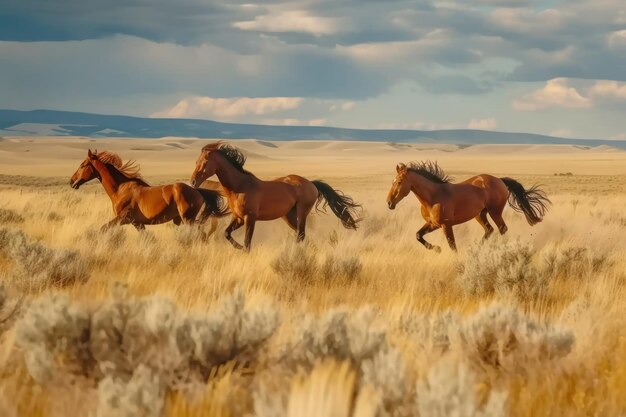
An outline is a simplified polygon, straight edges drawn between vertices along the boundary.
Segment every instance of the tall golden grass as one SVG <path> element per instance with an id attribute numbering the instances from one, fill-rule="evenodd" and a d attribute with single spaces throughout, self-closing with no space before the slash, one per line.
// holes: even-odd
<path id="1" fill-rule="evenodd" d="M 345 231 L 333 215 L 312 215 L 305 244 L 296 245 L 291 230 L 280 221 L 258 225 L 251 254 L 235 251 L 219 232 L 202 242 L 193 229 L 168 225 L 149 228 L 144 234 L 127 227 L 99 233 L 99 226 L 111 218 L 110 202 L 96 183 L 75 191 L 50 181 L 45 188 L 15 176 L 1 186 L 0 215 L 0 415 L 5 416 L 308 416 L 618 416 L 626 414 L 626 219 L 623 189 L 588 185 L 602 177 L 519 177 L 523 183 L 544 182 L 554 204 L 545 221 L 532 229 L 512 210 L 504 211 L 510 232 L 483 245 L 481 227 L 471 222 L 456 229 L 459 254 L 449 251 L 440 232 L 429 234 L 426 239 L 445 248 L 440 255 L 426 250 L 413 237 L 421 223 L 417 201 L 411 196 L 392 213 L 384 207 L 389 178 L 335 178 L 331 183 L 363 203 L 366 211 L 359 232 Z M 624 184 L 626 178 L 611 177 L 609 184 Z"/>

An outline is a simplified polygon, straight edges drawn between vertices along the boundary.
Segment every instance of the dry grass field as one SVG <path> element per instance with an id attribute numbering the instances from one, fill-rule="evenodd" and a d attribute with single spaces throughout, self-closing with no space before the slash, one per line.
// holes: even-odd
<path id="1" fill-rule="evenodd" d="M 263 179 L 291 173 L 324 180 L 363 203 L 363 220 L 357 232 L 345 230 L 332 214 L 315 214 L 310 219 L 306 243 L 295 245 L 295 236 L 281 220 L 257 225 L 251 254 L 234 250 L 221 234 L 227 220 L 220 220 L 220 231 L 203 242 L 196 230 L 171 224 L 149 227 L 141 234 L 129 226 L 100 233 L 98 228 L 113 217 L 109 200 L 97 181 L 72 191 L 68 179 L 84 158 L 88 147 L 119 152 L 123 159 L 137 159 L 147 181 L 154 184 L 188 179 L 203 141 L 171 138 L 161 140 L 10 138 L 0 140 L 0 416 L 181 416 L 335 417 L 414 416 L 625 416 L 626 408 L 626 152 L 609 148 L 587 149 L 569 146 L 513 146 L 395 145 L 383 143 L 272 143 L 249 140 L 235 142 L 250 155 L 246 167 Z M 531 228 L 520 214 L 505 209 L 509 233 L 481 243 L 482 228 L 474 221 L 455 228 L 459 253 L 450 252 L 439 230 L 426 239 L 445 248 L 440 254 L 425 250 L 414 238 L 421 223 L 418 201 L 410 195 L 392 212 L 384 203 L 398 161 L 434 159 L 456 179 L 484 172 L 516 178 L 524 184 L 542 183 L 554 203 L 544 222 Z M 243 232 L 233 234 L 241 242 Z"/>

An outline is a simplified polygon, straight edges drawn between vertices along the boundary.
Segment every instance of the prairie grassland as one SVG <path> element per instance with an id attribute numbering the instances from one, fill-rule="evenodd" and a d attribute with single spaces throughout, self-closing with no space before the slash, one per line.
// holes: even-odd
<path id="1" fill-rule="evenodd" d="M 0 344 L 0 416 L 291 416 L 489 416 L 624 415 L 626 408 L 626 219 L 625 175 L 597 176 L 512 175 L 523 183 L 543 182 L 554 204 L 545 221 L 532 229 L 520 215 L 507 208 L 504 215 L 510 232 L 482 244 L 482 227 L 473 222 L 455 228 L 459 253 L 449 252 L 441 231 L 428 235 L 426 239 L 445 248 L 441 254 L 429 253 L 413 237 L 420 224 L 418 203 L 411 195 L 392 212 L 383 203 L 394 172 L 391 164 L 389 175 L 326 176 L 330 184 L 349 193 L 364 205 L 364 219 L 358 232 L 345 231 L 333 215 L 312 215 L 305 244 L 296 245 L 291 231 L 279 220 L 258 225 L 251 254 L 235 251 L 218 232 L 205 242 L 198 240 L 195 229 L 170 225 L 150 227 L 144 234 L 127 227 L 101 234 L 97 228 L 111 218 L 110 202 L 97 183 L 72 191 L 63 179 L 47 178 L 42 188 L 34 178 L 2 177 L 0 208 Z"/>

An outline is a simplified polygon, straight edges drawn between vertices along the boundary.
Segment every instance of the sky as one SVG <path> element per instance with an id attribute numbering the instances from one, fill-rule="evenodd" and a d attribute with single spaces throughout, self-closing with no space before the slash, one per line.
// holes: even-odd
<path id="1" fill-rule="evenodd" d="M 467 128 L 488 130 L 527 132 L 577 138 L 626 139 L 626 0 L 317 0 L 252 2 L 229 0 L 0 0 L 0 109 L 52 109 L 156 117 L 197 118 L 236 122 L 291 125 L 319 125 L 360 128 L 445 129 Z"/>

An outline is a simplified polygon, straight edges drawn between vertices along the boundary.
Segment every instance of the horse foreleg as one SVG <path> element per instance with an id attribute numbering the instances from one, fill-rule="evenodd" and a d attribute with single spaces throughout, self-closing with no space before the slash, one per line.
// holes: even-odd
<path id="1" fill-rule="evenodd" d="M 245 234 L 244 247 L 246 251 L 250 251 L 252 239 L 255 227 L 256 220 L 253 216 L 249 215 L 245 217 L 246 232 Z"/>
<path id="2" fill-rule="evenodd" d="M 434 250 L 437 252 L 441 252 L 441 248 L 437 245 L 433 245 L 426 241 L 423 236 L 436 230 L 440 227 L 436 226 L 430 223 L 425 223 L 418 231 L 416 234 L 416 239 L 425 247 L 430 250 Z"/>
<path id="3" fill-rule="evenodd" d="M 447 240 L 450 247 L 453 251 L 457 250 L 452 226 L 450 225 L 443 225 L 442 228 Z"/>
<path id="4" fill-rule="evenodd" d="M 237 230 L 239 228 L 243 225 L 243 223 L 242 219 L 235 217 L 234 217 L 231 222 L 227 227 L 225 230 L 225 236 L 228 241 L 237 249 L 243 249 L 243 246 L 241 245 L 233 239 L 231 235 L 233 231 Z"/>

